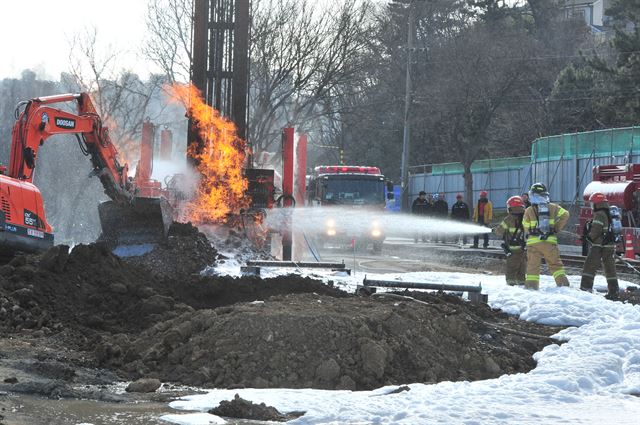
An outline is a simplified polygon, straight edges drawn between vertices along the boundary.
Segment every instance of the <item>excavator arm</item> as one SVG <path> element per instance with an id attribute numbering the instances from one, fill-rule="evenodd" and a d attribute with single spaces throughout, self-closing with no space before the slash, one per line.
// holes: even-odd
<path id="1" fill-rule="evenodd" d="M 165 239 L 172 221 L 172 210 L 166 198 L 158 194 L 160 190 L 152 191 L 143 189 L 153 186 L 142 178 L 135 180 L 128 178 L 128 165 L 119 163 L 117 149 L 111 141 L 108 130 L 97 113 L 87 93 L 42 97 L 19 103 L 16 112 L 16 121 L 14 125 L 8 173 L 0 172 L 0 251 L 41 251 L 53 245 L 53 230 L 46 220 L 41 193 L 32 183 L 40 149 L 50 136 L 62 134 L 72 134 L 76 136 L 80 148 L 91 160 L 94 175 L 99 177 L 106 193 L 111 200 L 100 204 L 98 208 L 102 229 L 101 239 L 118 249 L 124 247 L 157 244 Z M 68 112 L 51 105 L 73 102 L 77 105 L 77 113 Z"/>
<path id="2" fill-rule="evenodd" d="M 134 189 L 129 181 L 127 164 L 121 165 L 118 160 L 118 151 L 109 136 L 108 128 L 104 127 L 87 93 L 60 95 L 36 98 L 19 104 L 16 111 L 17 119 L 14 125 L 10 158 L 9 177 L 32 183 L 39 149 L 49 137 L 59 134 L 74 134 L 78 139 L 80 147 L 91 159 L 94 174 L 100 178 L 106 194 L 112 199 L 121 204 L 131 202 Z M 55 108 L 49 105 L 76 101 L 78 113 L 74 114 Z"/>

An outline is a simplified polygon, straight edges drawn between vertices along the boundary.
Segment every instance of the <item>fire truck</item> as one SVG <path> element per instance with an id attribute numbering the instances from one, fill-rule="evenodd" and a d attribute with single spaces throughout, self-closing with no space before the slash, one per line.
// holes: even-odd
<path id="1" fill-rule="evenodd" d="M 633 245 L 633 251 L 636 255 L 640 254 L 640 164 L 626 164 L 624 165 L 601 165 L 593 168 L 593 181 L 587 185 L 583 194 L 585 205 L 581 210 L 579 222 L 577 226 L 577 233 L 582 236 L 585 223 L 592 218 L 592 212 L 588 200 L 593 193 L 599 192 L 605 194 L 611 206 L 616 206 L 621 209 L 622 233 L 622 240 L 617 248 L 617 252 L 623 252 L 625 248 L 625 241 L 631 240 Z"/>
<path id="2" fill-rule="evenodd" d="M 342 244 L 354 243 L 366 248 L 371 245 L 374 252 L 380 252 L 385 238 L 383 230 L 376 213 L 383 213 L 386 204 L 385 195 L 386 180 L 378 167 L 366 166 L 317 166 L 309 180 L 308 187 L 308 207 L 342 207 L 337 214 L 344 212 L 343 208 L 373 212 L 369 215 L 364 213 L 360 216 L 366 221 L 371 217 L 370 222 L 363 223 L 359 226 L 354 226 L 339 217 L 334 217 L 328 212 L 323 230 L 316 238 L 323 245 L 330 242 Z"/>

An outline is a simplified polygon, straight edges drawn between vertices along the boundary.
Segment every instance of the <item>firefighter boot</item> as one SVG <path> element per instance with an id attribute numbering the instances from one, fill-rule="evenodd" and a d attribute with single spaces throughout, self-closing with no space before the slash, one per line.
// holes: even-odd
<path id="1" fill-rule="evenodd" d="M 617 279 L 607 279 L 608 287 L 608 291 L 604 298 L 606 298 L 610 300 L 615 301 L 620 299 L 619 292 L 619 287 Z"/>
<path id="2" fill-rule="evenodd" d="M 594 278 L 593 276 L 588 276 L 583 273 L 582 278 L 581 276 L 580 290 L 585 291 L 591 293 L 593 288 Z"/>

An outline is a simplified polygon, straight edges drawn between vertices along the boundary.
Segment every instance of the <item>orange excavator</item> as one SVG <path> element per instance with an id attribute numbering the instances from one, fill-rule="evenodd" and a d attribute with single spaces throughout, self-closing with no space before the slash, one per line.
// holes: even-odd
<path id="1" fill-rule="evenodd" d="M 13 127 L 9 169 L 0 166 L 0 250 L 6 254 L 17 251 L 36 252 L 47 249 L 53 245 L 54 239 L 52 228 L 47 221 L 40 190 L 32 183 L 40 146 L 52 135 L 65 134 L 75 134 L 81 151 L 90 158 L 93 169 L 92 174 L 99 178 L 110 201 L 104 202 L 98 206 L 102 229 L 101 238 L 114 246 L 121 245 L 154 244 L 165 238 L 172 219 L 171 208 L 166 199 L 159 197 L 140 196 L 139 181 L 128 177 L 128 165 L 119 163 L 117 150 L 109 136 L 108 128 L 104 126 L 87 93 L 41 97 L 19 103 L 16 109 L 16 121 Z M 77 104 L 77 114 L 55 108 L 50 105 L 73 102 Z"/>

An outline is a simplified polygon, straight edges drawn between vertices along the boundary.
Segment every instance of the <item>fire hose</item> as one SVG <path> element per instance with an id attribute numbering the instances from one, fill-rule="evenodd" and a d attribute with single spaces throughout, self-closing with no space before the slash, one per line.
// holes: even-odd
<path id="1" fill-rule="evenodd" d="M 628 268 L 632 270 L 637 274 L 640 276 L 640 270 L 639 270 L 621 256 L 619 254 L 615 254 L 616 261 L 617 261 L 623 264 Z"/>
<path id="2" fill-rule="evenodd" d="M 614 255 L 617 262 L 622 264 L 631 270 L 635 273 L 640 276 L 640 270 L 632 265 L 632 264 L 619 254 L 615 253 Z M 558 233 L 563 233 L 578 237 L 581 236 L 576 233 L 569 231 L 563 230 Z"/>

